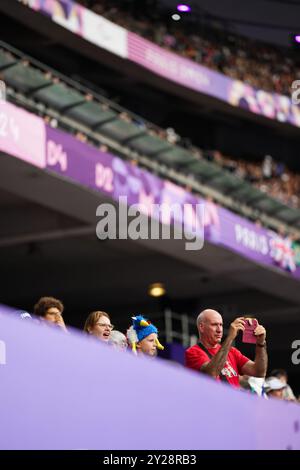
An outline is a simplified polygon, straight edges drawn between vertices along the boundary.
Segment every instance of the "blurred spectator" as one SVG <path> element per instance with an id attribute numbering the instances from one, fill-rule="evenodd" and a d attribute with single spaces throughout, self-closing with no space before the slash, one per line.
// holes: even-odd
<path id="1" fill-rule="evenodd" d="M 279 178 L 283 176 L 285 171 L 285 165 L 281 162 L 276 162 L 275 165 L 275 176 Z"/>
<path id="2" fill-rule="evenodd" d="M 288 384 L 288 377 L 287 372 L 283 369 L 276 369 L 271 372 L 271 376 L 274 377 L 278 378 L 285 386 L 283 390 L 283 399 L 290 401 L 296 401 L 296 398 L 291 388 Z"/>
<path id="3" fill-rule="evenodd" d="M 116 330 L 112 330 L 110 336 L 109 341 L 110 345 L 111 343 L 115 349 L 123 351 L 127 349 L 128 345 L 126 337 L 122 332 Z"/>
<path id="4" fill-rule="evenodd" d="M 180 140 L 180 136 L 177 134 L 173 128 L 170 127 L 166 129 L 166 137 L 167 141 L 171 144 L 175 144 Z"/>
<path id="5" fill-rule="evenodd" d="M 124 111 L 125 112 L 121 112 L 119 115 L 119 118 L 126 122 L 130 123 L 131 121 L 132 123 L 132 120 L 128 113 Z"/>
<path id="6" fill-rule="evenodd" d="M 53 297 L 41 297 L 34 307 L 34 313 L 36 316 L 41 318 L 41 320 L 57 326 L 63 330 L 63 331 L 67 332 L 67 330 L 63 319 L 62 314 L 64 310 L 64 307 L 61 301 Z"/>
<path id="7" fill-rule="evenodd" d="M 84 331 L 89 334 L 96 337 L 102 341 L 107 342 L 109 341 L 111 332 L 114 327 L 111 323 L 109 315 L 105 312 L 101 311 L 95 311 L 90 313 L 85 323 L 84 327 Z"/>
<path id="8" fill-rule="evenodd" d="M 58 123 L 57 119 L 53 118 L 50 120 L 50 126 L 53 128 L 57 128 L 58 124 Z"/>
<path id="9" fill-rule="evenodd" d="M 255 377 L 244 375 L 242 376 L 241 376 L 239 380 L 240 382 L 240 386 L 244 389 L 249 391 L 253 394 L 255 394 L 259 396 L 264 396 L 263 392 L 264 378 Z"/>
<path id="10" fill-rule="evenodd" d="M 107 153 L 109 151 L 108 146 L 104 144 L 100 144 L 99 148 L 102 152 Z"/>
<path id="11" fill-rule="evenodd" d="M 284 399 L 284 390 L 287 386 L 278 379 L 278 378 L 274 377 L 270 377 L 268 378 L 267 378 L 264 384 L 264 390 L 268 398 L 273 398 Z"/>
<path id="12" fill-rule="evenodd" d="M 291 172 L 282 162 L 278 162 L 268 155 L 264 159 L 262 163 L 256 162 L 249 162 L 241 160 L 235 160 L 230 157 L 223 155 L 219 150 L 204 152 L 204 158 L 209 161 L 221 166 L 225 170 L 255 185 L 259 190 L 280 201 L 284 204 L 294 208 L 300 208 L 300 174 Z"/>
<path id="13" fill-rule="evenodd" d="M 264 158 L 262 165 L 262 173 L 264 178 L 266 179 L 270 179 L 272 176 L 272 167 L 273 161 L 271 156 L 270 155 L 266 155 Z"/>
<path id="14" fill-rule="evenodd" d="M 28 312 L 24 311 L 19 311 L 17 312 L 21 320 L 32 320 L 32 317 Z"/>
<path id="15" fill-rule="evenodd" d="M 80 141 L 84 143 L 86 143 L 87 139 L 86 135 L 79 131 L 75 134 L 75 137 Z"/>

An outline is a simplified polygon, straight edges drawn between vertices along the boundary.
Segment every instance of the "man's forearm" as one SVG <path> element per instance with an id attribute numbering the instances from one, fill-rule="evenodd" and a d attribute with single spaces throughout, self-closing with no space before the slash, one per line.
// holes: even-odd
<path id="1" fill-rule="evenodd" d="M 217 354 L 210 360 L 210 362 L 202 367 L 201 371 L 206 373 L 211 376 L 215 377 L 219 376 L 225 364 L 232 344 L 233 339 L 232 341 L 231 337 L 227 337 Z"/>
<path id="2" fill-rule="evenodd" d="M 261 378 L 266 376 L 267 369 L 268 365 L 268 357 L 267 353 L 266 346 L 262 347 L 258 346 L 256 346 L 256 351 L 254 365 L 255 363 L 255 376 Z"/>

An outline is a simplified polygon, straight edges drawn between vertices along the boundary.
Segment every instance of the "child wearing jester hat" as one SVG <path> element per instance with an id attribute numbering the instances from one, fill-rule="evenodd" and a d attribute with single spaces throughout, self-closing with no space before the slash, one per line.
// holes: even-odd
<path id="1" fill-rule="evenodd" d="M 126 334 L 128 342 L 132 349 L 135 354 L 142 354 L 150 356 L 156 356 L 157 352 L 157 349 L 163 350 L 164 348 L 160 343 L 158 339 L 158 331 L 156 327 L 148 321 L 147 321 L 143 316 L 139 315 L 132 318 L 133 322 L 132 326 L 128 329 Z"/>

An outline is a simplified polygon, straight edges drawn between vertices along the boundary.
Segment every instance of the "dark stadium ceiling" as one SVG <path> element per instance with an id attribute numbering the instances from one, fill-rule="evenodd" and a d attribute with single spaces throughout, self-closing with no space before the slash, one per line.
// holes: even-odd
<path id="1" fill-rule="evenodd" d="M 253 0 L 249 1 L 235 0 L 190 0 L 180 2 L 175 0 L 157 0 L 155 3 L 159 6 L 170 9 L 170 13 L 175 13 L 177 4 L 182 3 L 190 5 L 192 9 L 191 13 L 182 15 L 199 16 L 199 21 L 207 20 L 217 22 L 229 29 L 233 32 L 273 43 L 284 45 L 289 45 L 291 40 L 291 35 L 300 31 L 300 0 Z"/>

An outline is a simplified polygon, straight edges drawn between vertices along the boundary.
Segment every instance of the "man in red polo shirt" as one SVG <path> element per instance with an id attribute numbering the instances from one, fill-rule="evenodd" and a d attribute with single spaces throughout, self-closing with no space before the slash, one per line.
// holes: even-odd
<path id="1" fill-rule="evenodd" d="M 254 332 L 257 338 L 255 360 L 252 361 L 241 353 L 238 349 L 231 346 L 239 331 L 245 330 L 245 318 L 241 317 L 236 319 L 231 323 L 228 334 L 224 342 L 221 345 L 221 341 L 223 334 L 223 322 L 222 317 L 216 310 L 207 309 L 200 313 L 197 319 L 197 326 L 199 333 L 199 343 L 187 349 L 185 353 L 186 366 L 192 369 L 208 374 L 216 379 L 226 382 L 235 387 L 239 387 L 239 375 L 247 375 L 257 377 L 265 377 L 267 369 L 266 330 L 262 325 L 258 325 Z"/>

